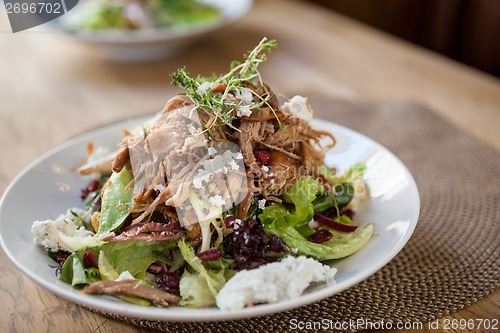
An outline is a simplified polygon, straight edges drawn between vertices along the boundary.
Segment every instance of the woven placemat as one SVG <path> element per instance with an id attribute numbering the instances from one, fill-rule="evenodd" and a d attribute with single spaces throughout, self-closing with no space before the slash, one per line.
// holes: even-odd
<path id="1" fill-rule="evenodd" d="M 183 323 L 150 321 L 96 312 L 137 325 L 167 332 L 250 332 L 289 331 L 291 319 L 319 322 L 326 320 L 337 322 L 362 319 L 372 322 L 388 321 L 427 322 L 459 310 L 475 302 L 499 286 L 500 202 L 500 153 L 487 145 L 458 129 L 421 104 L 410 102 L 395 102 L 378 105 L 335 101 L 324 98 L 310 98 L 316 116 L 351 128 L 376 140 L 396 154 L 410 170 L 417 182 L 421 197 L 421 216 L 413 236 L 401 252 L 385 267 L 363 282 L 337 295 L 305 307 L 273 315 L 245 320 L 210 323 Z"/>

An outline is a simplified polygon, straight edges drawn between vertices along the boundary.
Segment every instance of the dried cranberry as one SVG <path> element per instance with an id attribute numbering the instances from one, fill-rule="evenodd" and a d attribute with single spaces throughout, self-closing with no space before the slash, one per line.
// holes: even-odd
<path id="1" fill-rule="evenodd" d="M 278 253 L 284 251 L 282 240 L 276 236 L 266 234 L 261 223 L 254 219 L 250 218 L 242 221 L 238 226 L 226 239 L 224 244 L 226 253 L 230 255 L 234 260 L 233 267 L 237 269 L 253 268 L 257 264 L 270 261 L 275 260 L 276 256 L 268 253 L 271 252 Z"/>
<path id="2" fill-rule="evenodd" d="M 94 268 L 98 268 L 98 263 L 96 259 L 95 255 L 93 251 L 88 251 L 84 253 L 83 258 L 83 264 L 85 268 L 89 268 L 93 267 Z"/>
<path id="3" fill-rule="evenodd" d="M 63 263 L 71 254 L 72 253 L 62 250 L 58 250 L 58 251 L 54 253 L 53 252 L 51 257 L 57 262 L 59 263 Z"/>
<path id="4" fill-rule="evenodd" d="M 342 215 L 346 215 L 348 217 L 352 220 L 354 218 L 355 214 L 355 212 L 353 210 L 349 209 L 345 209 L 342 211 Z"/>
<path id="5" fill-rule="evenodd" d="M 327 230 L 325 229 L 321 229 L 317 231 L 317 232 L 310 236 L 308 240 L 311 242 L 316 243 L 323 243 L 331 239 L 333 235 Z"/>
<path id="6" fill-rule="evenodd" d="M 270 161 L 270 155 L 268 151 L 263 150 L 259 150 L 254 153 L 254 155 L 258 164 L 261 165 L 267 165 Z"/>
<path id="7" fill-rule="evenodd" d="M 178 276 L 173 272 L 169 272 L 167 266 L 163 262 L 158 260 L 151 264 L 147 270 L 151 274 L 155 275 L 156 284 L 158 288 L 164 291 L 172 294 L 179 295 L 179 286 L 180 280 Z"/>
<path id="8" fill-rule="evenodd" d="M 318 174 L 319 175 L 315 175 L 315 178 L 319 180 L 319 182 L 323 185 L 329 185 L 328 181 L 327 180 L 324 175 Z"/>
<path id="9" fill-rule="evenodd" d="M 212 261 L 220 259 L 222 255 L 221 251 L 217 249 L 213 249 L 201 253 L 198 255 L 199 259 L 208 261 Z"/>
<path id="10" fill-rule="evenodd" d="M 283 251 L 283 247 L 284 243 L 283 243 L 282 239 L 274 235 L 268 235 L 267 239 L 266 250 L 269 251 L 275 252 L 279 252 Z"/>
<path id="11" fill-rule="evenodd" d="M 337 207 L 332 207 L 320 213 L 324 216 L 331 218 L 337 217 L 339 212 Z"/>
<path id="12" fill-rule="evenodd" d="M 179 294 L 179 286 L 180 280 L 177 275 L 171 272 L 166 271 L 162 271 L 156 275 L 156 281 L 158 288 L 166 292 L 173 294 Z"/>
<path id="13" fill-rule="evenodd" d="M 89 192 L 93 192 L 98 190 L 100 186 L 100 182 L 96 180 L 93 181 L 89 184 L 87 188 Z"/>
<path id="14" fill-rule="evenodd" d="M 81 198 L 82 200 L 86 198 L 90 193 L 97 191 L 100 187 L 100 182 L 96 180 L 90 182 L 87 187 L 81 190 Z"/>
<path id="15" fill-rule="evenodd" d="M 63 250 L 59 250 L 55 253 L 54 258 L 55 258 L 57 262 L 64 262 L 71 254 L 72 253 Z"/>

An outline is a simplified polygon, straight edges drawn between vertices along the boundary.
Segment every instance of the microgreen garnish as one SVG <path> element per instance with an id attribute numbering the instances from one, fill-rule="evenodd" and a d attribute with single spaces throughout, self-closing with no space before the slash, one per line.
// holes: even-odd
<path id="1" fill-rule="evenodd" d="M 233 125 L 233 121 L 239 116 L 246 115 L 253 111 L 260 112 L 261 108 L 265 106 L 270 108 L 279 122 L 276 112 L 270 105 L 269 102 L 272 96 L 263 82 L 257 67 L 267 59 L 264 51 L 270 52 L 278 43 L 274 40 L 268 40 L 264 37 L 255 48 L 244 55 L 244 62 L 232 61 L 229 72 L 221 76 L 203 77 L 199 76 L 194 78 L 187 72 L 185 67 L 179 69 L 172 74 L 172 84 L 180 87 L 184 89 L 186 94 L 192 99 L 196 110 L 204 111 L 208 114 L 214 116 L 211 122 L 204 125 L 206 131 L 210 134 L 211 129 L 226 125 L 236 131 L 240 130 Z M 258 94 L 245 85 L 250 84 L 254 86 L 263 88 L 265 92 L 264 97 Z M 215 93 L 213 89 L 218 89 Z"/>

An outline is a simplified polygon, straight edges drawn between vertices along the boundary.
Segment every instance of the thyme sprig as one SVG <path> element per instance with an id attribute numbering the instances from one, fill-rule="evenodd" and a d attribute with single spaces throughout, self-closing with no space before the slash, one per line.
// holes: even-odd
<path id="1" fill-rule="evenodd" d="M 218 127 L 226 125 L 234 130 L 239 131 L 240 130 L 233 125 L 233 121 L 237 119 L 237 113 L 240 108 L 246 107 L 250 110 L 255 110 L 259 111 L 264 106 L 270 107 L 277 118 L 275 111 L 268 103 L 272 97 L 262 80 L 258 67 L 263 62 L 267 59 L 265 51 L 269 52 L 278 45 L 276 41 L 263 38 L 255 48 L 244 55 L 244 62 L 232 61 L 229 72 L 221 76 L 203 77 L 199 76 L 194 78 L 190 76 L 185 67 L 179 69 L 172 74 L 172 84 L 180 87 L 184 89 L 186 94 L 191 98 L 195 106 L 194 110 L 200 110 L 212 115 L 215 119 L 210 124 L 206 124 L 205 130 L 210 134 L 210 130 L 214 127 Z M 235 94 L 240 93 L 245 90 L 251 91 L 252 96 L 252 100 L 249 104 L 241 99 L 235 98 Z M 245 87 L 245 83 L 263 87 L 265 91 L 265 98 L 259 95 L 250 89 Z M 225 84 L 225 90 L 221 93 L 213 93 L 212 89 L 219 84 Z"/>

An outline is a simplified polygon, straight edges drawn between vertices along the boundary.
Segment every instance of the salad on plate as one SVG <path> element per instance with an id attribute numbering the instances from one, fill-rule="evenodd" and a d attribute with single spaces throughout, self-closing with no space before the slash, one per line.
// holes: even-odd
<path id="1" fill-rule="evenodd" d="M 72 30 L 131 30 L 168 27 L 180 28 L 192 25 L 203 24 L 210 24 L 220 19 L 221 13 L 219 8 L 203 1 L 193 0 L 86 0 L 80 4 L 74 9 L 63 16 L 60 20 L 61 25 L 66 28 Z"/>
<path id="2" fill-rule="evenodd" d="M 341 175 L 334 167 L 324 165 L 324 154 L 336 144 L 332 133 L 311 128 L 312 111 L 306 97 L 279 98 L 263 81 L 258 68 L 277 42 L 264 38 L 254 49 L 246 53 L 242 62 L 234 61 L 226 74 L 208 77 L 192 77 L 184 67 L 172 74 L 172 83 L 185 91 L 170 99 L 162 112 L 134 129 L 123 131 L 123 138 L 116 151 L 107 152 L 89 142 L 86 160 L 77 168 L 87 185 L 81 192 L 82 206 L 72 208 L 54 220 L 35 221 L 32 226 L 35 242 L 46 249 L 50 257 L 56 261 L 58 278 L 87 294 L 104 294 L 144 306 L 179 306 L 203 308 L 216 306 L 224 310 L 236 310 L 262 303 L 271 303 L 300 296 L 310 286 L 317 283 L 333 283 L 336 270 L 322 262 L 352 255 L 368 243 L 374 232 L 373 224 L 359 226 L 354 222 L 356 209 L 367 194 L 363 179 L 366 166 L 358 162 Z"/>

